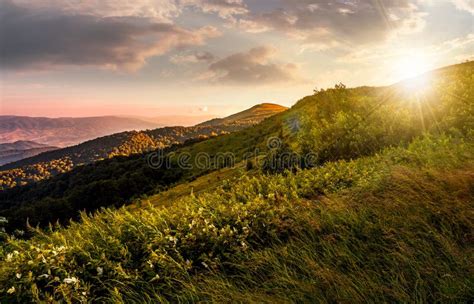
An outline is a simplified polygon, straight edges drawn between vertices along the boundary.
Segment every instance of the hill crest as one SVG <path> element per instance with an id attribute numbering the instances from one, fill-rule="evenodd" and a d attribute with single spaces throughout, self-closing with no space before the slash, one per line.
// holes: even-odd
<path id="1" fill-rule="evenodd" d="M 287 110 L 288 108 L 277 104 L 269 103 L 262 103 L 254 106 L 248 109 L 231 115 L 223 118 L 216 118 L 199 124 L 196 126 L 211 126 L 215 125 L 236 124 L 242 123 L 247 124 L 254 122 L 258 122 L 268 117 L 279 113 Z"/>

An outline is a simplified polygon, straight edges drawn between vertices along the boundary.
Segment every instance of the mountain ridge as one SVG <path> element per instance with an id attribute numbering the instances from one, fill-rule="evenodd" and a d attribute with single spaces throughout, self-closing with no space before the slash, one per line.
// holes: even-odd
<path id="1" fill-rule="evenodd" d="M 80 144 L 39 154 L 35 156 L 0 166 L 0 179 L 6 179 L 11 182 L 3 183 L 3 188 L 9 184 L 15 186 L 38 180 L 41 176 L 50 177 L 52 172 L 59 173 L 71 170 L 74 166 L 92 163 L 99 160 L 111 158 L 117 156 L 125 156 L 143 153 L 151 150 L 160 149 L 185 142 L 189 140 L 203 139 L 241 130 L 258 123 L 271 116 L 287 109 L 286 107 L 272 105 L 272 107 L 257 105 L 233 115 L 232 119 L 220 124 L 215 123 L 185 127 L 178 126 L 174 127 L 166 127 L 142 131 L 130 131 L 117 133 L 86 141 Z M 234 119 L 243 116 L 243 120 Z M 57 171 L 53 169 L 58 166 Z"/>
<path id="2" fill-rule="evenodd" d="M 0 144 L 0 166 L 9 163 L 17 161 L 25 158 L 32 157 L 45 152 L 58 149 L 58 147 L 51 146 L 30 141 L 20 141 L 22 140 L 11 143 L 6 143 Z"/>
<path id="3" fill-rule="evenodd" d="M 77 144 L 87 140 L 119 132 L 137 129 L 150 129 L 158 127 L 159 125 L 137 119 L 113 116 L 79 117 L 64 117 L 56 118 L 7 115 L 0 115 L 0 143 L 6 143 L 21 140 L 27 140 L 52 146 L 64 147 Z"/>

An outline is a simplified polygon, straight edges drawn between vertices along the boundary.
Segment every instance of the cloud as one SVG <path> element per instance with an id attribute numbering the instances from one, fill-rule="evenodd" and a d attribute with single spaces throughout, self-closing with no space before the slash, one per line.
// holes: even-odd
<path id="1" fill-rule="evenodd" d="M 178 54 L 171 56 L 170 60 L 172 63 L 179 64 L 194 63 L 205 62 L 209 62 L 214 61 L 215 57 L 212 53 L 208 52 L 189 52 L 185 53 Z"/>
<path id="2" fill-rule="evenodd" d="M 31 10 L 3 0 L 0 4 L 0 18 L 2 22 L 0 29 L 0 52 L 1 56 L 0 67 L 10 69 L 50 68 L 54 66 L 73 65 L 85 65 L 96 66 L 114 69 L 137 70 L 145 64 L 148 58 L 164 54 L 171 50 L 204 44 L 206 40 L 220 34 L 216 28 L 208 26 L 193 30 L 185 29 L 170 23 L 158 23 L 148 18 L 128 17 L 97 17 L 92 15 L 72 14 L 64 14 L 59 12 Z"/>
<path id="3" fill-rule="evenodd" d="M 51 10 L 52 9 L 68 14 L 81 14 L 92 15 L 102 17 L 130 17 L 151 18 L 158 22 L 170 22 L 181 14 L 186 7 L 193 7 L 205 13 L 215 13 L 224 18 L 228 18 L 234 15 L 244 14 L 248 12 L 247 7 L 242 0 L 135 0 L 131 1 L 123 0 L 38 0 L 33 1 L 29 0 L 11 0 L 16 4 L 38 10 L 39 9 Z"/>
<path id="4" fill-rule="evenodd" d="M 27 7 L 31 9 L 48 11 L 55 10 L 63 14 L 84 15 L 91 15 L 99 17 L 131 17 L 150 18 L 157 22 L 169 22 L 172 18 L 176 17 L 180 14 L 182 9 L 176 0 L 135 0 L 131 1 L 115 0 L 83 0 L 79 1 L 75 0 L 12 0 L 12 2 L 20 6 Z"/>
<path id="5" fill-rule="evenodd" d="M 469 12 L 472 14 L 474 14 L 474 2 L 471 0 L 452 0 L 452 2 L 456 7 L 456 8 L 460 10 L 464 10 Z"/>
<path id="6" fill-rule="evenodd" d="M 251 13 L 237 21 L 240 27 L 250 32 L 278 31 L 285 33 L 289 36 L 300 41 L 303 46 L 319 49 L 341 45 L 353 45 L 368 44 L 381 41 L 396 33 L 409 33 L 417 31 L 423 28 L 425 14 L 419 11 L 418 7 L 409 0 L 353 0 L 321 1 L 307 0 L 282 0 L 280 8 L 260 13 Z"/>
<path id="7" fill-rule="evenodd" d="M 299 82 L 303 80 L 297 76 L 298 69 L 296 65 L 289 63 L 276 63 L 271 61 L 277 51 L 274 48 L 266 46 L 253 48 L 246 52 L 233 54 L 211 64 L 206 72 L 197 79 L 202 80 L 207 80 L 216 83 L 254 85 L 259 85 L 275 83 L 292 82 Z"/>
<path id="8" fill-rule="evenodd" d="M 226 19 L 234 16 L 248 13 L 248 9 L 243 0 L 182 0 L 181 4 L 185 6 L 193 6 L 198 8 L 206 13 L 217 13 L 221 17 Z"/>
<path id="9" fill-rule="evenodd" d="M 472 48 L 474 45 L 474 33 L 470 33 L 472 34 L 468 34 L 465 36 L 456 38 L 446 41 L 445 41 L 439 45 L 433 47 L 433 50 L 437 52 L 442 52 L 447 53 L 456 50 L 461 50 L 467 48 Z"/>
<path id="10" fill-rule="evenodd" d="M 394 58 L 405 57 L 409 57 L 418 52 L 424 55 L 424 57 L 438 58 L 449 57 L 446 55 L 455 52 L 472 52 L 474 44 L 474 34 L 467 34 L 467 35 L 444 41 L 436 44 L 426 45 L 424 47 L 416 49 L 406 48 L 398 48 L 390 44 L 381 45 L 374 48 L 358 48 L 337 59 L 341 63 L 366 63 L 370 62 L 374 64 L 377 62 L 392 62 Z"/>

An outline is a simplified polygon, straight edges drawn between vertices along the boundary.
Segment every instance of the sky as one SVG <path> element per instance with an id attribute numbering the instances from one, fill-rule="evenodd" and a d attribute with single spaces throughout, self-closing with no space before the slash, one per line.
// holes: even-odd
<path id="1" fill-rule="evenodd" d="M 228 115 L 260 103 L 269 102 L 290 106 L 317 88 L 331 87 L 340 82 L 350 87 L 365 85 L 387 85 L 430 69 L 474 59 L 474 0 L 188 0 L 0 0 L 0 115 L 64 117 L 114 115 L 155 117 L 173 115 Z"/>

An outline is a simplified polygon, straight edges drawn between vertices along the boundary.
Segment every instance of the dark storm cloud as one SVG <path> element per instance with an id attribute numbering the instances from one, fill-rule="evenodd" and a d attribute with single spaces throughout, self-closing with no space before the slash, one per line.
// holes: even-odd
<path id="1" fill-rule="evenodd" d="M 133 17 L 122 18 L 116 17 L 100 17 L 88 15 L 72 14 L 68 15 L 50 11 L 39 10 L 35 11 L 15 5 L 8 1 L 0 1 L 0 8 L 0 67 L 9 69 L 50 67 L 57 65 L 89 65 L 130 70 L 134 70 L 141 67 L 149 57 L 163 54 L 172 49 L 203 44 L 206 39 L 218 35 L 218 31 L 212 27 L 205 27 L 193 31 L 184 29 L 170 23 L 153 23 L 150 19 Z"/>

